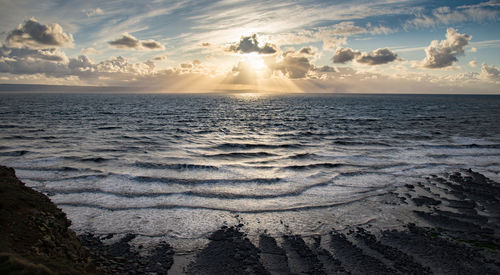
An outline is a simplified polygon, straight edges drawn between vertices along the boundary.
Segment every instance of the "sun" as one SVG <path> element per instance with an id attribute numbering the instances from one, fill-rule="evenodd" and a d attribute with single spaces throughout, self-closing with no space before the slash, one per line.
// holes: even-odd
<path id="1" fill-rule="evenodd" d="M 264 61 L 260 55 L 255 53 L 250 53 L 252 54 L 248 54 L 246 58 L 247 64 L 257 73 L 264 71 L 268 68 L 267 67 Z"/>

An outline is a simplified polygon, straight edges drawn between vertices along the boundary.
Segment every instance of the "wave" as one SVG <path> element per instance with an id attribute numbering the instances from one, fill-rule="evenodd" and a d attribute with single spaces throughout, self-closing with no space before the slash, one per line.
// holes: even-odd
<path id="1" fill-rule="evenodd" d="M 472 148 L 489 149 L 500 149 L 500 144 L 478 144 L 472 143 L 474 144 L 458 144 L 438 145 L 420 145 L 425 148 L 445 149 L 468 149 Z"/>
<path id="2" fill-rule="evenodd" d="M 224 143 L 209 148 L 214 149 L 222 150 L 243 149 L 276 149 L 283 148 L 287 149 L 294 148 L 299 148 L 303 145 L 294 143 L 295 144 L 263 144 L 243 143 Z"/>
<path id="3" fill-rule="evenodd" d="M 109 148 L 99 148 L 89 149 L 90 152 L 103 153 L 109 153 L 120 152 L 124 152 L 128 151 L 126 149 L 128 148 L 123 148 L 123 147 L 119 149 Z"/>
<path id="4" fill-rule="evenodd" d="M 105 162 L 110 160 L 111 159 L 107 159 L 102 157 L 92 157 L 88 158 L 84 158 L 80 159 L 80 161 L 85 162 L 93 162 L 100 163 Z"/>
<path id="5" fill-rule="evenodd" d="M 25 179 L 40 182 L 48 182 L 52 183 L 63 182 L 71 181 L 82 180 L 94 181 L 98 179 L 103 179 L 107 177 L 109 175 L 101 174 L 84 174 L 86 175 L 70 176 L 65 177 L 63 176 L 59 177 L 56 179 L 54 179 L 38 178 L 30 176 L 25 178 Z M 64 170 L 56 169 L 51 170 L 49 169 L 40 170 L 34 169 L 27 169 L 21 168 L 15 170 L 42 171 L 40 172 L 47 171 L 52 171 L 59 172 Z M 79 172 L 83 172 L 81 171 L 85 169 L 78 169 Z M 91 168 L 88 172 L 92 172 Z"/>
<path id="6" fill-rule="evenodd" d="M 59 171 L 64 172 L 62 171 L 77 172 L 101 172 L 101 171 L 93 169 L 87 168 L 77 168 L 66 166 L 63 166 L 59 167 L 20 167 L 15 169 L 18 169 L 32 171 L 41 171 L 39 172 L 48 171 Z"/>
<path id="7" fill-rule="evenodd" d="M 99 130 L 109 130 L 120 129 L 123 127 L 117 126 L 103 126 L 101 127 L 96 128 Z"/>
<path id="8" fill-rule="evenodd" d="M 270 184 L 280 182 L 284 180 L 280 178 L 259 178 L 237 179 L 186 179 L 174 178 L 160 177 L 138 176 L 132 176 L 127 178 L 140 182 L 156 182 L 173 184 L 173 183 L 189 185 L 210 184 L 238 184 L 255 183 Z"/>
<path id="9" fill-rule="evenodd" d="M 450 159 L 458 157 L 483 157 L 487 156 L 496 157 L 500 156 L 500 154 L 479 153 L 475 154 L 474 153 L 472 154 L 427 154 L 426 156 L 428 157 L 442 159 Z"/>
<path id="10" fill-rule="evenodd" d="M 58 137 L 54 136 L 42 136 L 38 138 L 41 138 L 39 139 L 50 140 L 59 139 Z"/>
<path id="11" fill-rule="evenodd" d="M 322 168 L 337 168 L 345 165 L 346 164 L 334 163 L 313 163 L 315 164 L 299 165 L 292 165 L 281 167 L 281 169 L 298 170 L 304 170 Z"/>
<path id="12" fill-rule="evenodd" d="M 383 142 L 371 142 L 355 141 L 337 140 L 333 142 L 333 143 L 337 145 L 354 146 L 376 146 L 391 147 L 391 145 Z"/>
<path id="13" fill-rule="evenodd" d="M 84 194 L 88 193 L 93 194 L 101 194 L 127 198 L 134 198 L 138 199 L 147 197 L 148 198 L 157 198 L 181 195 L 192 197 L 225 199 L 268 199 L 298 196 L 310 189 L 321 186 L 325 186 L 331 183 L 328 181 L 302 186 L 294 189 L 274 192 L 275 191 L 259 194 L 246 194 L 230 192 L 219 192 L 197 191 L 162 192 L 126 192 L 108 191 L 97 188 L 85 188 L 65 189 L 43 188 L 39 190 L 50 195 L 50 196 L 62 194 L 62 195 L 69 194 Z"/>
<path id="14" fill-rule="evenodd" d="M 214 158 L 251 158 L 264 157 L 268 157 L 277 156 L 276 154 L 265 152 L 233 152 L 231 153 L 211 154 L 202 154 L 203 157 Z"/>
<path id="15" fill-rule="evenodd" d="M 0 156 L 22 156 L 26 154 L 31 153 L 30 151 L 24 150 L 19 150 L 15 151 L 1 152 L 0 151 Z"/>
<path id="16" fill-rule="evenodd" d="M 20 135 L 15 135 L 11 136 L 4 137 L 1 139 L 14 140 L 34 140 L 38 138 L 36 137 Z"/>
<path id="17" fill-rule="evenodd" d="M 205 170 L 218 170 L 219 168 L 215 166 L 210 165 L 188 164 L 165 164 L 149 162 L 141 162 L 137 161 L 139 162 L 135 162 L 136 167 L 155 169 L 161 169 L 182 170 L 194 170 L 198 169 Z"/>
<path id="18" fill-rule="evenodd" d="M 313 153 L 298 153 L 300 154 L 296 154 L 288 157 L 288 158 L 293 159 L 308 159 L 317 157 L 319 156 Z"/>
<path id="19" fill-rule="evenodd" d="M 214 207 L 199 205 L 164 204 L 160 204 L 151 206 L 112 207 L 108 207 L 90 203 L 76 203 L 60 202 L 56 204 L 59 206 L 75 207 L 84 208 L 93 208 L 108 211 L 127 211 L 150 210 L 183 209 L 202 210 L 223 211 L 233 213 L 245 213 L 254 214 L 263 213 L 280 212 L 299 211 L 317 209 L 327 208 L 351 204 L 369 197 L 380 195 L 375 193 L 376 194 L 354 197 L 346 201 L 316 204 L 310 204 L 280 207 L 261 209 L 250 209 L 238 208 L 238 209 L 219 207 Z"/>

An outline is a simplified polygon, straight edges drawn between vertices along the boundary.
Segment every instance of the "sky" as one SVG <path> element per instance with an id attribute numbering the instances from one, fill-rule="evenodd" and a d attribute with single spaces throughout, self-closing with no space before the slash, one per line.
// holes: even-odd
<path id="1" fill-rule="evenodd" d="M 0 0 L 0 84 L 35 84 L 126 87 L 142 92 L 229 92 L 306 93 L 441 93 L 500 94 L 500 1 L 409 1 L 397 0 L 281 1 L 237 0 L 215 1 L 124 1 Z"/>

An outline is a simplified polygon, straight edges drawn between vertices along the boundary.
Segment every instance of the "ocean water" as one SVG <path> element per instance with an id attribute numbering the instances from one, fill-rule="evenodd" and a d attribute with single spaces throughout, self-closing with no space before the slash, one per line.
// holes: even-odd
<path id="1" fill-rule="evenodd" d="M 251 94 L 221 95 L 130 95 L 67 94 L 0 94 L 0 164 L 15 167 L 18 176 L 28 185 L 46 194 L 67 213 L 76 232 L 111 233 L 134 233 L 146 237 L 166 237 L 174 239 L 197 239 L 220 227 L 244 222 L 252 232 L 313 234 L 346 224 L 361 224 L 376 220 L 382 223 L 392 217 L 384 217 L 386 207 L 376 203 L 396 186 L 418 181 L 432 174 L 453 172 L 461 168 L 472 168 L 497 181 L 500 177 L 500 96 L 386 95 L 284 95 L 280 96 Z"/>

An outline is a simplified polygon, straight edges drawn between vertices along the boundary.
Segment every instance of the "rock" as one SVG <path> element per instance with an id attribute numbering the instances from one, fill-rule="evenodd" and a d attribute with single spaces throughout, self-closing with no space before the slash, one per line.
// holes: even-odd
<path id="1" fill-rule="evenodd" d="M 71 224 L 63 212 L 52 203 L 48 197 L 24 185 L 15 175 L 14 169 L 0 166 L 0 199 L 2 206 L 0 213 L 0 254 L 5 255 L 4 260 L 5 265 L 2 264 L 2 271 L 8 273 L 12 270 L 21 273 L 30 273 L 42 274 L 48 269 L 48 273 L 73 274 L 95 273 L 95 267 L 90 262 L 88 250 L 83 247 L 75 233 L 67 227 Z"/>

